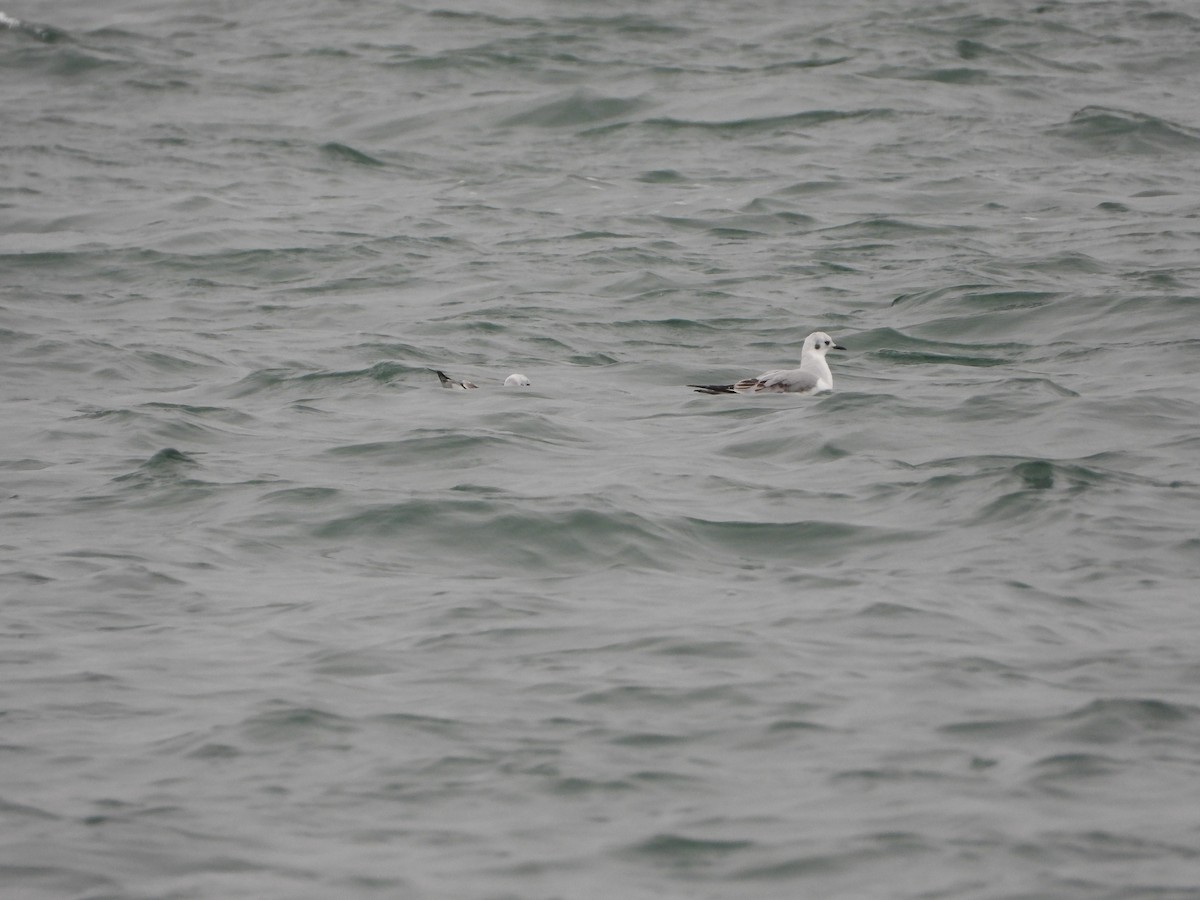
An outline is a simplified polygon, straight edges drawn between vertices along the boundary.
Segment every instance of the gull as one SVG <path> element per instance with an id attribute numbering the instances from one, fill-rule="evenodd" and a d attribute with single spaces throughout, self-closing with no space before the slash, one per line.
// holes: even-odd
<path id="1" fill-rule="evenodd" d="M 440 370 L 435 370 L 442 387 L 449 389 L 469 390 L 479 388 L 476 384 L 466 380 L 458 381 L 451 378 Z M 524 374 L 514 373 L 505 378 L 504 386 L 530 386 L 531 382 Z"/>
<path id="2" fill-rule="evenodd" d="M 799 368 L 768 371 L 756 377 L 746 378 L 732 384 L 720 385 L 706 385 L 688 384 L 698 392 L 709 394 L 779 392 L 808 394 L 832 389 L 833 377 L 825 357 L 830 350 L 846 350 L 824 332 L 814 332 L 804 339 Z"/>
<path id="3" fill-rule="evenodd" d="M 469 381 L 457 381 L 452 379 L 440 370 L 435 370 L 441 384 L 442 388 L 467 390 L 468 389 L 475 389 L 479 386 Z"/>

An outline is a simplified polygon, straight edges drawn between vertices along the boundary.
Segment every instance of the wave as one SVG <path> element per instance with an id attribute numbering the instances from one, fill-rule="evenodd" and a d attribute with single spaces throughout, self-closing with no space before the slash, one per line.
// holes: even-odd
<path id="1" fill-rule="evenodd" d="M 1179 153 L 1192 154 L 1200 151 L 1200 131 L 1150 114 L 1097 106 L 1088 106 L 1075 112 L 1067 122 L 1047 129 L 1048 134 L 1102 154 Z"/>
<path id="2" fill-rule="evenodd" d="M 883 108 L 868 108 L 857 110 L 809 110 L 790 113 L 734 119 L 702 120 L 663 116 L 599 127 L 592 131 L 599 132 L 634 127 L 676 132 L 693 130 L 751 135 L 760 132 L 811 128 L 838 122 L 888 118 L 894 115 L 894 110 Z"/>
<path id="3" fill-rule="evenodd" d="M 498 124 L 504 127 L 530 126 L 547 128 L 576 127 L 628 116 L 645 105 L 645 101 L 635 98 L 631 99 L 600 96 L 584 91 L 549 101 L 540 101 L 520 112 L 511 114 L 500 120 Z"/>
<path id="4" fill-rule="evenodd" d="M 446 542 L 465 552 L 464 565 L 473 557 L 484 570 L 496 566 L 548 573 L 576 569 L 582 560 L 601 567 L 644 570 L 670 568 L 676 565 L 667 535 L 661 527 L 634 512 L 577 502 L 564 509 L 530 512 L 516 499 L 418 499 L 370 506 L 312 525 L 312 536 L 322 542 L 387 541 L 415 561 L 434 553 Z"/>
<path id="5" fill-rule="evenodd" d="M 17 19 L 0 11 L 0 30 L 16 33 L 33 39 L 42 43 L 53 44 L 70 38 L 66 32 L 48 25 L 37 24 Z"/>
<path id="6" fill-rule="evenodd" d="M 335 162 L 346 162 L 358 165 L 372 167 L 380 167 L 386 165 L 383 161 L 347 145 L 335 142 L 328 142 L 320 145 L 320 152 L 328 159 Z"/>
<path id="7" fill-rule="evenodd" d="M 1050 741 L 1088 745 L 1138 744 L 1154 736 L 1163 744 L 1175 742 L 1181 745 L 1200 737 L 1200 707 L 1150 698 L 1100 698 L 1060 714 L 972 720 L 942 725 L 939 730 L 946 735 L 976 739 L 992 739 L 1010 737 L 1029 739 L 1038 735 Z M 1062 760 L 1056 754 L 1050 760 Z"/>

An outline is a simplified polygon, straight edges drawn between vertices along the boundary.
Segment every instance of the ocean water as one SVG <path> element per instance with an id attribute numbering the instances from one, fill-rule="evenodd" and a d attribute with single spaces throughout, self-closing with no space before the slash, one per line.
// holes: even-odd
<path id="1" fill-rule="evenodd" d="M 0 894 L 13 900 L 182 900 L 226 898 L 1088 898 L 1200 898 L 1200 394 L 1200 10 L 1185 0 L 690 2 L 268 0 L 258 3 L 65 0 L 4 6 L 0 44 Z M 836 390 L 816 396 L 703 396 L 686 388 L 795 365 L 803 336 L 821 328 L 848 348 L 831 356 Z M 441 390 L 434 369 L 480 384 L 476 391 Z M 500 387 L 509 372 L 529 375 L 531 388 Z"/>

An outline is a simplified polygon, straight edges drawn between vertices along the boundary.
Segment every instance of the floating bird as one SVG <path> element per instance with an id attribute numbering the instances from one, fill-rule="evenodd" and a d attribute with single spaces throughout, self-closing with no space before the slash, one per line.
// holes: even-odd
<path id="1" fill-rule="evenodd" d="M 768 371 L 756 377 L 746 378 L 732 384 L 720 385 L 706 385 L 688 384 L 698 392 L 709 394 L 777 392 L 808 394 L 831 390 L 833 381 L 832 374 L 825 357 L 830 350 L 846 350 L 824 332 L 814 332 L 804 339 L 799 368 Z"/>
<path id="2" fill-rule="evenodd" d="M 460 389 L 464 390 L 471 389 L 475 389 L 479 386 L 469 381 L 457 381 L 450 378 L 441 370 L 435 370 L 442 387 L 450 389 Z"/>
<path id="3" fill-rule="evenodd" d="M 475 383 L 465 380 L 457 381 L 449 377 L 442 370 L 435 370 L 442 387 L 450 389 L 457 389 L 466 390 L 479 388 Z M 503 384 L 508 387 L 517 386 L 530 386 L 531 382 L 525 375 L 518 373 L 513 373 L 506 378 Z"/>

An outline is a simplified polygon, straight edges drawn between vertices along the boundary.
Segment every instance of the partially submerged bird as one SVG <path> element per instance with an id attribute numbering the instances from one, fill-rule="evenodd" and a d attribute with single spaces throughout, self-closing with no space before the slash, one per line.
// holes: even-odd
<path id="1" fill-rule="evenodd" d="M 459 381 L 452 379 L 440 370 L 435 370 L 442 387 L 450 389 L 458 389 L 465 390 L 478 388 L 477 384 L 465 380 Z M 514 373 L 505 378 L 504 386 L 530 386 L 531 382 L 524 374 Z"/>
<path id="2" fill-rule="evenodd" d="M 442 387 L 450 389 L 460 389 L 464 390 L 471 389 L 475 389 L 479 386 L 469 381 L 457 381 L 450 378 L 441 370 L 435 370 Z"/>
<path id="3" fill-rule="evenodd" d="M 698 392 L 709 394 L 777 392 L 808 394 L 831 390 L 833 382 L 832 374 L 825 357 L 830 350 L 846 350 L 824 332 L 814 332 L 804 339 L 799 368 L 768 371 L 756 377 L 743 379 L 733 384 L 719 385 L 688 384 Z"/>

